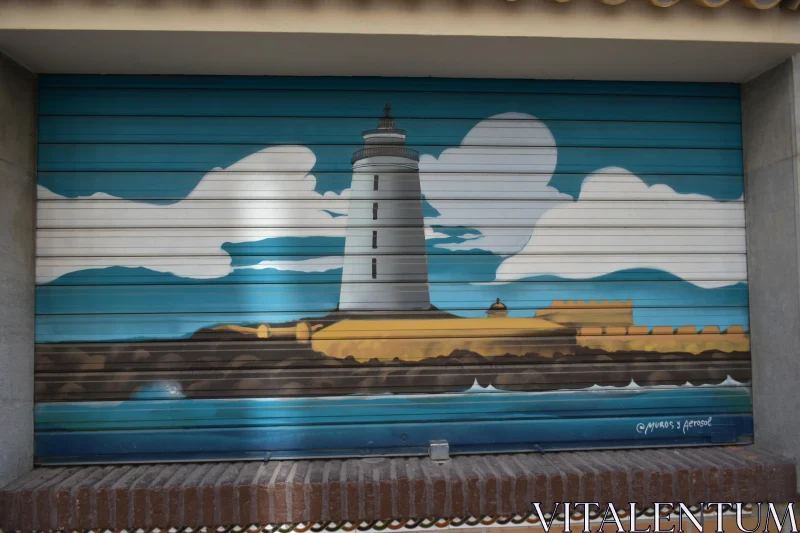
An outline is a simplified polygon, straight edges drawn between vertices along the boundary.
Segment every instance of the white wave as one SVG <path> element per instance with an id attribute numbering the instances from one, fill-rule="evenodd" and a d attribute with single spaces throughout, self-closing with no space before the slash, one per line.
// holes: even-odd
<path id="1" fill-rule="evenodd" d="M 685 388 L 704 387 L 708 388 L 717 387 L 746 386 L 746 384 L 739 382 L 728 375 L 725 380 L 717 384 L 710 384 L 694 385 L 687 381 L 687 382 L 681 385 L 676 385 L 670 384 L 641 386 L 632 379 L 630 383 L 624 386 L 604 385 L 598 385 L 596 384 L 581 390 L 593 391 L 606 390 L 641 390 L 664 389 L 676 389 Z"/>
<path id="2" fill-rule="evenodd" d="M 473 385 L 468 389 L 463 392 L 468 393 L 504 393 L 509 391 L 504 391 L 496 388 L 491 384 L 483 388 L 478 382 L 475 378 Z"/>
<path id="3" fill-rule="evenodd" d="M 734 379 L 728 375 L 725 380 L 717 384 L 709 384 L 695 385 L 689 382 L 679 385 L 670 384 L 641 386 L 632 379 L 628 384 L 623 386 L 607 385 L 600 385 L 596 384 L 582 389 L 565 389 L 550 391 L 538 391 L 522 394 L 550 394 L 560 392 L 593 391 L 622 390 L 640 390 L 644 391 L 651 390 L 678 389 L 701 387 L 705 388 L 726 387 L 742 387 L 747 385 Z M 487 392 L 500 393 L 513 393 L 520 394 L 516 391 L 507 391 L 495 388 L 492 384 L 485 387 L 480 386 L 476 379 L 474 383 L 465 393 L 483 393 Z"/>
<path id="4" fill-rule="evenodd" d="M 699 386 L 701 387 L 712 387 L 735 386 L 746 386 L 746 383 L 739 382 L 728 375 L 724 381 L 716 385 L 710 384 L 705 384 Z"/>
<path id="5" fill-rule="evenodd" d="M 633 380 L 627 385 L 621 386 L 595 384 L 589 387 L 578 389 L 567 389 L 536 391 L 510 391 L 497 388 L 493 385 L 481 386 L 476 379 L 471 387 L 460 393 L 443 393 L 439 396 L 450 396 L 464 394 L 483 394 L 488 393 L 501 394 L 528 395 L 563 394 L 585 391 L 595 392 L 600 391 L 631 391 L 670 390 L 702 387 L 703 388 L 730 387 L 749 387 L 749 385 L 738 381 L 729 376 L 719 384 L 710 384 L 694 385 L 688 382 L 681 385 L 653 385 L 641 386 Z M 354 394 L 351 396 L 361 396 L 365 398 L 377 396 L 394 395 L 391 391 L 377 394 L 363 393 Z M 402 394 L 397 397 L 412 396 L 418 396 L 418 394 Z"/>

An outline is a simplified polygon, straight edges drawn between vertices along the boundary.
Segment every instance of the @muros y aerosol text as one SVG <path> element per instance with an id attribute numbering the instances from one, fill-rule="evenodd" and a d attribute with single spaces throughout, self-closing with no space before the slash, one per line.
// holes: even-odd
<path id="1" fill-rule="evenodd" d="M 794 510 L 794 503 L 782 504 L 771 502 L 755 503 L 733 502 L 706 502 L 690 506 L 683 503 L 656 502 L 646 510 L 633 502 L 624 507 L 594 502 L 556 502 L 553 507 L 546 508 L 539 502 L 530 502 L 531 511 L 536 514 L 545 533 L 682 533 L 693 530 L 699 533 L 719 533 L 735 531 L 746 533 L 798 533 L 797 520 Z"/>

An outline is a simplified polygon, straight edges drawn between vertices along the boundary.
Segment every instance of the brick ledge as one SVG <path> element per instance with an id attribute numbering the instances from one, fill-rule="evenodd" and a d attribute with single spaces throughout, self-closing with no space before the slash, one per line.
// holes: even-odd
<path id="1" fill-rule="evenodd" d="M 688 505 L 708 501 L 789 501 L 796 496 L 796 471 L 794 461 L 754 446 L 737 447 L 461 456 L 439 465 L 425 458 L 368 458 L 344 460 L 289 461 L 50 468 L 37 469 L 0 491 L 0 529 L 11 530 L 150 528 L 155 527 L 343 521 L 362 521 L 528 514 L 532 500 L 551 508 L 555 501 L 588 502 L 611 502 L 621 506 L 633 501 L 645 508 L 656 501 L 682 501 Z"/>

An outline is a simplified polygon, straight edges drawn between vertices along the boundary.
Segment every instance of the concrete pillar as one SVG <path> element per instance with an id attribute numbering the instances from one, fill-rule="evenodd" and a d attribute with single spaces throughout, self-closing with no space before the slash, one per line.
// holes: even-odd
<path id="1" fill-rule="evenodd" d="M 755 436 L 756 442 L 786 456 L 793 456 L 800 462 L 800 159 L 798 127 L 800 123 L 800 56 L 796 56 L 742 85 L 742 96 L 745 188 L 752 353 Z"/>
<path id="2" fill-rule="evenodd" d="M 0 53 L 0 487 L 32 468 L 33 446 L 34 310 L 34 280 L 37 117 L 37 77 Z"/>

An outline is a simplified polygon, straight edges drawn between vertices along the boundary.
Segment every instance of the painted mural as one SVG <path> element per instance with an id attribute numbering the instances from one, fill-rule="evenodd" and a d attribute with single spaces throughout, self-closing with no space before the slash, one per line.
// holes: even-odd
<path id="1" fill-rule="evenodd" d="M 434 438 L 446 438 L 465 451 L 739 442 L 752 436 L 749 390 L 750 360 L 738 87 L 724 85 L 469 81 L 465 80 L 105 78 L 44 77 L 40 124 L 37 274 L 37 455 L 42 462 L 164 457 L 252 457 L 269 450 L 287 455 L 412 452 Z"/>

